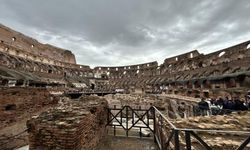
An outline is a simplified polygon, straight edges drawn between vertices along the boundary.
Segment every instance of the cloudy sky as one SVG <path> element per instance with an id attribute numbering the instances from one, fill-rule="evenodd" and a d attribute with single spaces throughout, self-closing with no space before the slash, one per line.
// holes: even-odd
<path id="1" fill-rule="evenodd" d="M 245 41 L 250 40 L 250 0 L 140 0 L 0 0 L 0 23 L 34 38 L 43 43 L 47 43 L 70 50 L 76 55 L 77 63 L 93 66 L 113 66 L 135 64 L 156 61 L 160 63 L 166 58 L 197 49 L 202 53 L 209 53 Z"/>

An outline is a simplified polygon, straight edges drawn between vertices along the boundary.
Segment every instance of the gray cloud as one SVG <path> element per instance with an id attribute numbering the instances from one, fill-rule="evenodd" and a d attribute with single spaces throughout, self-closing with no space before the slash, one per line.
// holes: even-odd
<path id="1" fill-rule="evenodd" d="M 223 0 L 206 0 L 202 1 L 198 0 L 156 0 L 108 0 L 104 1 L 90 0 L 73 0 L 69 1 L 55 0 L 45 0 L 41 1 L 35 0 L 0 0 L 0 21 L 1 23 L 35 38 L 44 43 L 49 43 L 64 48 L 72 50 L 76 55 L 78 63 L 94 66 L 99 65 L 124 65 L 147 62 L 156 60 L 161 61 L 168 57 L 180 54 L 194 49 L 198 49 L 202 52 L 207 53 L 239 43 L 250 39 L 250 32 L 249 28 L 250 22 L 250 5 L 248 0 L 227 0 L 226 2 Z"/>

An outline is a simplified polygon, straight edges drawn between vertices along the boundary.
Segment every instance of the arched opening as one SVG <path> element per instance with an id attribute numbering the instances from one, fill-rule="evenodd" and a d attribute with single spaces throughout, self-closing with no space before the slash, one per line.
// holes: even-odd
<path id="1" fill-rule="evenodd" d="M 2 81 L 2 85 L 5 86 L 7 86 L 9 81 L 8 79 L 3 79 Z"/>
<path id="2" fill-rule="evenodd" d="M 194 84 L 195 89 L 196 88 L 200 88 L 201 87 L 199 81 L 195 81 Z"/>
<path id="3" fill-rule="evenodd" d="M 12 37 L 12 40 L 13 42 L 17 40 L 16 39 L 15 37 Z"/>
<path id="4" fill-rule="evenodd" d="M 236 82 L 234 78 L 233 78 L 228 77 L 224 79 L 227 89 L 228 88 L 236 87 Z"/>
<path id="5" fill-rule="evenodd" d="M 210 89 L 211 88 L 211 84 L 209 80 L 206 80 L 202 81 L 202 84 L 205 89 Z"/>
<path id="6" fill-rule="evenodd" d="M 193 91 L 189 90 L 187 92 L 187 96 L 191 96 L 192 92 Z"/>
<path id="7" fill-rule="evenodd" d="M 250 44 L 248 44 L 247 47 L 247 49 L 250 49 Z"/>
<path id="8" fill-rule="evenodd" d="M 199 68 L 203 67 L 203 62 L 202 61 L 198 63 L 198 67 L 201 67 Z"/>
<path id="9" fill-rule="evenodd" d="M 5 111 L 17 110 L 16 109 L 16 104 L 9 104 L 5 106 Z"/>
<path id="10" fill-rule="evenodd" d="M 178 61 L 178 57 L 176 57 L 175 60 Z"/>
<path id="11" fill-rule="evenodd" d="M 24 84 L 24 80 L 21 79 L 16 81 L 16 86 L 22 86 Z"/>
<path id="12" fill-rule="evenodd" d="M 208 90 L 204 90 L 203 92 L 203 96 L 206 98 L 209 98 L 209 91 Z"/>
<path id="13" fill-rule="evenodd" d="M 103 79 L 107 79 L 108 78 L 106 74 L 101 74 L 101 78 Z"/>
<path id="14" fill-rule="evenodd" d="M 186 86 L 188 89 L 192 89 L 192 84 L 189 80 L 186 84 Z"/>
<path id="15" fill-rule="evenodd" d="M 225 53 L 225 51 L 223 51 L 219 53 L 218 57 L 222 57 Z"/>
<path id="16" fill-rule="evenodd" d="M 239 84 L 241 87 L 244 86 L 246 77 L 247 76 L 243 74 L 238 76 L 237 75 L 237 79 L 239 83 Z"/>
<path id="17" fill-rule="evenodd" d="M 193 53 L 190 53 L 190 58 L 193 58 Z"/>
<path id="18" fill-rule="evenodd" d="M 90 89 L 91 88 L 93 91 L 95 88 L 95 84 L 91 83 Z"/>

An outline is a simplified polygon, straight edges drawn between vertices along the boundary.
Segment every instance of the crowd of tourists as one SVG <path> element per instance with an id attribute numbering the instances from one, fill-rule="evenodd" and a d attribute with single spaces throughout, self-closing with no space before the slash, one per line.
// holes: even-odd
<path id="1" fill-rule="evenodd" d="M 247 94 L 245 98 L 246 99 L 241 99 L 238 97 L 231 97 L 233 98 L 226 97 L 224 98 L 220 97 L 216 99 L 212 98 L 211 99 L 201 98 L 201 100 L 198 104 L 198 109 L 194 111 L 199 115 L 213 115 L 225 113 L 229 113 L 233 111 L 243 111 L 250 110 L 250 93 L 249 95 Z"/>

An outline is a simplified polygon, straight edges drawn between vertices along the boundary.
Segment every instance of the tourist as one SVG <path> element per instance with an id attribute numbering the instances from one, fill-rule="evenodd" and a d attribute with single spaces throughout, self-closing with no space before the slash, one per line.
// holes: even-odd
<path id="1" fill-rule="evenodd" d="M 243 111 L 248 109 L 247 108 L 244 104 L 244 100 L 241 99 L 241 100 L 238 98 L 236 98 L 235 101 L 235 110 L 239 111 Z"/>
<path id="2" fill-rule="evenodd" d="M 209 106 L 209 105 L 205 100 L 205 98 L 201 98 L 201 100 L 198 104 L 198 107 L 201 112 L 201 115 L 204 116 L 208 114 Z"/>
<path id="3" fill-rule="evenodd" d="M 178 111 L 180 116 L 182 117 L 180 118 L 187 118 L 186 111 L 186 104 L 184 102 L 180 102 L 182 103 L 178 106 Z"/>
<path id="4" fill-rule="evenodd" d="M 221 110 L 223 106 L 222 104 L 220 105 L 219 105 L 217 100 L 213 98 L 210 100 L 211 105 L 210 106 L 212 116 L 213 115 L 217 115 Z"/>
<path id="5" fill-rule="evenodd" d="M 230 100 L 227 96 L 224 101 L 223 109 L 231 110 L 235 110 L 235 101 L 231 99 Z"/>
<path id="6" fill-rule="evenodd" d="M 245 101 L 245 105 L 248 109 L 249 111 L 250 109 L 250 91 L 248 91 L 246 95 Z"/>
<path id="7" fill-rule="evenodd" d="M 224 101 L 220 96 L 219 99 L 216 100 L 216 105 L 220 105 L 218 106 L 222 107 L 224 106 Z"/>

